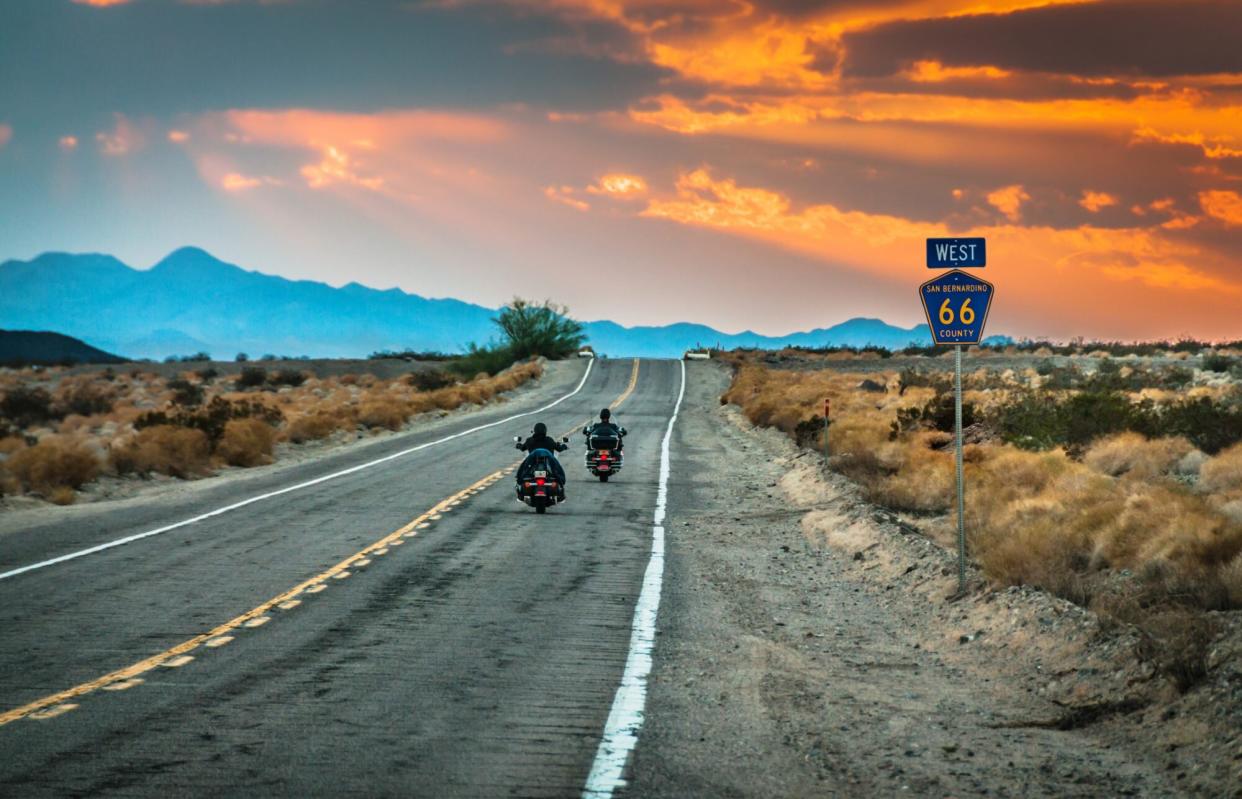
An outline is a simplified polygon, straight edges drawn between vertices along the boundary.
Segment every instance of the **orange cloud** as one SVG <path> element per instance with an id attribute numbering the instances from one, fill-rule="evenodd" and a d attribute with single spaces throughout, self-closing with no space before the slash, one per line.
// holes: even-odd
<path id="1" fill-rule="evenodd" d="M 177 143 L 182 143 L 186 142 L 190 139 L 190 135 L 188 132 L 180 130 L 170 130 L 167 134 L 167 138 L 170 142 Z"/>
<path id="2" fill-rule="evenodd" d="M 142 148 L 145 143 L 145 138 L 141 131 L 128 120 L 124 115 L 114 114 L 115 126 L 112 131 L 99 131 L 95 137 L 101 153 L 108 156 L 122 156 Z"/>
<path id="3" fill-rule="evenodd" d="M 647 192 L 647 185 L 643 178 L 634 174 L 610 173 L 601 177 L 596 184 L 587 187 L 586 191 L 595 194 L 607 195 L 623 199 L 632 199 Z"/>
<path id="4" fill-rule="evenodd" d="M 991 66 L 973 67 L 947 67 L 937 61 L 922 60 L 914 63 L 903 75 L 907 79 L 920 83 L 936 83 L 959 79 L 975 79 L 979 78 L 998 79 L 1010 77 L 1012 72 Z"/>
<path id="5" fill-rule="evenodd" d="M 1012 185 L 995 190 L 987 195 L 987 202 L 995 207 L 1008 219 L 1012 222 L 1018 222 L 1021 218 L 1021 204 L 1031 198 L 1021 185 Z"/>
<path id="6" fill-rule="evenodd" d="M 365 176 L 359 172 L 359 168 L 355 161 L 344 151 L 333 145 L 327 145 L 322 152 L 323 158 L 319 163 L 303 166 L 301 173 L 309 187 L 317 189 L 339 183 L 354 185 L 371 190 L 380 190 L 384 184 L 383 176 Z"/>
<path id="7" fill-rule="evenodd" d="M 590 204 L 572 196 L 575 190 L 570 186 L 549 186 L 544 188 L 544 193 L 547 198 L 554 201 L 568 206 L 576 210 L 585 212 L 590 209 Z"/>
<path id="8" fill-rule="evenodd" d="M 76 136 L 70 135 L 64 135 L 58 141 L 58 146 L 63 150 L 67 152 L 75 150 L 78 146 L 79 142 Z"/>
<path id="9" fill-rule="evenodd" d="M 1105 192 L 1099 192 L 1085 189 L 1082 196 L 1078 204 L 1092 213 L 1097 213 L 1103 208 L 1115 205 L 1119 202 L 1115 196 Z"/>
<path id="10" fill-rule="evenodd" d="M 1210 216 L 1221 221 L 1230 226 L 1242 225 L 1242 195 L 1233 191 L 1217 190 L 1199 192 L 1199 200 L 1202 208 Z"/>
<path id="11" fill-rule="evenodd" d="M 788 197 L 769 189 L 739 186 L 734 180 L 717 179 L 701 168 L 684 175 L 676 182 L 674 198 L 653 198 L 641 215 L 756 239 L 831 263 L 910 282 L 922 276 L 920 261 L 925 238 L 952 235 L 981 235 L 989 239 L 989 274 L 1003 278 L 1002 288 L 1036 319 L 1047 313 L 1069 319 L 1099 317 L 1098 296 L 1113 296 L 1120 286 L 1128 286 L 1127 301 L 1163 314 L 1161 323 L 1168 321 L 1168 312 L 1160 310 L 1168 299 L 1150 292 L 1152 288 L 1191 292 L 1210 292 L 1198 298 L 1221 306 L 1220 313 L 1242 293 L 1242 285 L 1214 275 L 1231 273 L 1230 261 L 1190 243 L 1165 238 L 1159 229 L 1120 229 L 1085 227 L 1068 230 L 1010 225 L 982 227 L 964 231 L 898 217 L 843 210 L 827 203 L 796 209 Z M 1079 290 L 1072 296 L 1048 289 L 1057 275 L 1072 276 Z M 1188 314 L 1179 324 L 1193 324 L 1195 314 Z M 1138 308 L 1126 308 L 1126 318 L 1132 319 Z M 1198 265 L 1210 265 L 1216 274 L 1202 270 Z M 1149 330 L 1147 335 L 1174 334 Z"/>
<path id="12" fill-rule="evenodd" d="M 263 181 L 259 178 L 251 177 L 236 172 L 232 172 L 224 175 L 221 179 L 220 185 L 227 191 L 233 192 L 246 190 L 252 188 L 262 185 Z"/>
<path id="13" fill-rule="evenodd" d="M 107 7 L 121 5 L 131 2 L 131 0 L 72 0 L 73 3 L 95 7 Z"/>
<path id="14" fill-rule="evenodd" d="M 12 133 L 12 129 L 9 125 L 0 123 L 0 147 L 2 147 L 11 139 Z"/>

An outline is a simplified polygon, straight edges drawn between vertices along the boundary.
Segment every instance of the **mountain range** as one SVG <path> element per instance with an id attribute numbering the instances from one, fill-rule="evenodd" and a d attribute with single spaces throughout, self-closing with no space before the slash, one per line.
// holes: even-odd
<path id="1" fill-rule="evenodd" d="M 361 357 L 380 350 L 461 351 L 468 342 L 484 343 L 496 336 L 495 309 L 452 299 L 430 299 L 396 289 L 379 290 L 352 283 L 339 288 L 312 281 L 297 281 L 251 271 L 220 261 L 200 248 L 177 249 L 149 270 L 135 269 L 108 255 L 47 252 L 29 261 L 10 260 L 0 263 L 0 328 L 12 330 L 51 330 L 78 338 L 97 348 L 135 358 L 161 358 L 204 351 L 219 359 L 232 359 L 236 353 L 329 357 Z M 583 323 L 588 340 L 597 352 L 614 356 L 677 357 L 692 346 L 778 348 L 789 346 L 878 346 L 894 349 L 930 341 L 926 325 L 905 329 L 874 319 L 855 318 L 834 326 L 772 338 L 748 331 L 729 335 L 705 325 L 687 323 L 631 328 L 606 320 Z"/>

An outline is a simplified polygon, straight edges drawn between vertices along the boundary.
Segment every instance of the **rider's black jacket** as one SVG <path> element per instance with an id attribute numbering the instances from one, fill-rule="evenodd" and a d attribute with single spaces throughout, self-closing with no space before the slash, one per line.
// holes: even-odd
<path id="1" fill-rule="evenodd" d="M 537 449 L 545 449 L 553 453 L 564 450 L 564 446 L 548 435 L 536 436 L 533 435 L 522 443 L 520 449 L 526 452 L 532 452 Z"/>
<path id="2" fill-rule="evenodd" d="M 610 422 L 600 421 L 592 425 L 587 433 L 587 440 L 589 443 L 592 437 L 615 437 L 618 441 L 618 448 L 624 447 L 620 428 L 615 424 Z"/>

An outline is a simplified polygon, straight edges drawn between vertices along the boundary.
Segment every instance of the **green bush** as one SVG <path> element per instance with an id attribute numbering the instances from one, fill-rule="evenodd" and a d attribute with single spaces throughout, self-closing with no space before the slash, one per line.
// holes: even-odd
<path id="1" fill-rule="evenodd" d="M 471 343 L 466 354 L 458 357 L 446 364 L 446 370 L 468 380 L 481 373 L 493 375 L 511 366 L 517 359 L 509 348 L 501 346 L 478 347 L 475 343 Z"/>
<path id="2" fill-rule="evenodd" d="M 16 423 L 19 428 L 43 423 L 64 417 L 53 405 L 51 395 L 43 388 L 31 388 L 23 386 L 17 386 L 8 390 L 0 401 L 0 415 Z"/>
<path id="3" fill-rule="evenodd" d="M 1211 354 L 1206 356 L 1202 360 L 1202 368 L 1206 371 L 1221 373 L 1229 372 L 1234 366 L 1237 361 L 1233 358 L 1228 356 L 1217 354 Z"/>
<path id="4" fill-rule="evenodd" d="M 895 440 L 900 434 L 920 429 L 933 430 L 943 432 L 954 432 L 956 428 L 956 414 L 954 393 L 940 393 L 921 408 L 916 406 L 898 410 L 896 420 L 892 424 L 890 440 Z M 963 428 L 969 427 L 978 421 L 977 409 L 972 403 L 964 402 L 962 408 Z"/>
<path id="5" fill-rule="evenodd" d="M 432 391 L 448 387 L 457 383 L 458 379 L 452 375 L 440 369 L 431 369 L 413 372 L 407 376 L 406 383 L 420 391 Z"/>
<path id="6" fill-rule="evenodd" d="M 275 372 L 268 377 L 268 381 L 271 385 L 297 387 L 302 385 L 306 380 L 306 374 L 300 370 L 292 369 L 282 369 Z"/>
<path id="7" fill-rule="evenodd" d="M 503 308 L 494 321 L 500 329 L 504 338 L 504 346 L 512 355 L 514 361 L 540 356 L 554 359 L 567 357 L 575 353 L 584 341 L 581 324 L 568 316 L 568 308 L 554 305 L 549 300 L 537 305 L 520 298 L 515 298 L 510 304 Z"/>
<path id="8" fill-rule="evenodd" d="M 204 390 L 201 386 L 180 378 L 167 381 L 167 388 L 173 392 L 172 401 L 175 405 L 183 407 L 196 407 L 204 401 Z"/>
<path id="9" fill-rule="evenodd" d="M 268 379 L 266 370 L 260 367 L 244 367 L 236 379 L 235 384 L 239 389 L 257 388 L 266 384 Z"/>

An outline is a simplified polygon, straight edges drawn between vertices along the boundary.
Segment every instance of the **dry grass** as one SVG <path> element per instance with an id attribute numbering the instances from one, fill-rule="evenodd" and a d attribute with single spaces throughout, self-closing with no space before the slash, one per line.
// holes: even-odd
<path id="1" fill-rule="evenodd" d="M 0 399 L 13 397 L 8 414 L 0 407 L 0 495 L 32 492 L 59 503 L 73 502 L 76 490 L 96 476 L 105 460 L 118 475 L 165 474 L 186 479 L 209 475 L 213 462 L 248 467 L 272 462 L 276 440 L 298 444 L 327 438 L 342 430 L 351 434 L 360 429 L 401 430 L 416 414 L 453 410 L 467 404 L 483 404 L 543 374 L 541 365 L 524 362 L 492 377 L 483 374 L 468 382 L 445 385 L 444 378 L 411 380 L 407 374 L 385 379 L 370 374 L 301 379 L 288 374 L 279 390 L 236 392 L 234 379 L 206 377 L 192 370 L 167 378 L 137 369 L 121 374 L 67 375 L 64 369 L 0 369 Z M 245 411 L 265 418 L 225 418 L 214 421 L 210 437 L 203 432 L 206 409 L 218 398 L 248 407 L 261 405 L 280 414 Z M 137 430 L 145 414 L 163 412 L 174 424 L 157 424 Z M 94 469 L 78 468 L 92 462 Z"/>
<path id="2" fill-rule="evenodd" d="M 25 491 L 32 491 L 47 497 L 61 500 L 59 504 L 66 504 L 63 500 L 65 490 L 75 491 L 98 476 L 102 469 L 102 463 L 96 454 L 80 442 L 61 438 L 50 438 L 30 447 L 22 448 L 11 455 L 5 463 L 6 469 L 20 484 Z"/>
<path id="3" fill-rule="evenodd" d="M 1136 479 L 1149 481 L 1172 473 L 1183 458 L 1195 449 L 1186 439 L 1179 437 L 1171 438 L 1149 439 L 1137 433 L 1125 432 L 1098 441 L 1089 448 L 1084 457 L 1084 464 L 1097 471 L 1115 477 L 1126 475 Z"/>
<path id="4" fill-rule="evenodd" d="M 210 473 L 211 448 L 209 439 L 203 431 L 169 425 L 159 425 L 140 430 L 129 439 L 112 448 L 110 459 L 113 467 L 119 474 L 147 475 L 154 472 L 184 479 L 202 476 Z"/>
<path id="5" fill-rule="evenodd" d="M 967 523 L 971 553 L 997 583 L 1034 585 L 1087 606 L 1092 605 L 1111 575 L 1125 573 L 1136 575 L 1121 600 L 1114 592 L 1103 612 L 1121 617 L 1124 603 L 1141 603 L 1150 617 L 1193 609 L 1242 606 L 1242 444 L 1208 459 L 1183 438 L 1148 439 L 1129 432 L 1096 441 L 1078 461 L 1061 451 L 1035 453 L 992 442 L 967 448 Z M 822 400 L 831 398 L 833 415 L 829 438 L 834 467 L 859 484 L 869 500 L 896 509 L 936 516 L 923 526 L 950 546 L 954 489 L 952 457 L 944 435 L 918 430 L 891 435 L 897 409 L 924 404 L 935 392 L 925 388 L 900 389 L 895 373 L 848 374 L 832 370 L 781 371 L 742 361 L 722 401 L 736 403 L 753 423 L 783 430 L 803 446 L 822 448 Z M 1011 371 L 999 377 L 979 371 L 967 377 L 967 400 L 984 409 L 1006 400 L 1009 390 L 1032 377 Z M 858 389 L 864 378 L 886 386 L 884 393 Z M 1152 629 L 1153 640 L 1170 640 L 1166 632 Z"/>
<path id="6" fill-rule="evenodd" d="M 250 467 L 271 463 L 273 448 L 276 438 L 276 431 L 268 424 L 258 419 L 248 418 L 231 420 L 225 425 L 223 435 L 217 446 L 216 453 L 226 463 L 233 466 Z"/>

